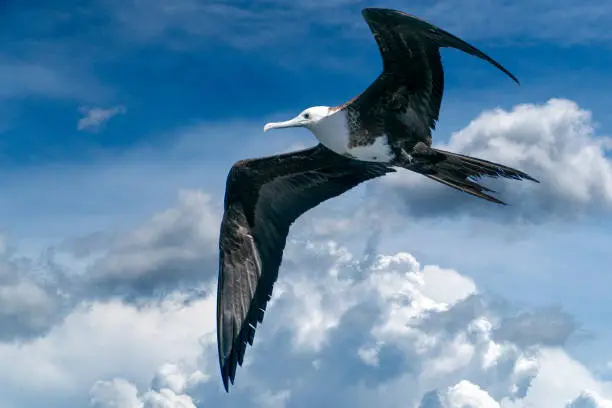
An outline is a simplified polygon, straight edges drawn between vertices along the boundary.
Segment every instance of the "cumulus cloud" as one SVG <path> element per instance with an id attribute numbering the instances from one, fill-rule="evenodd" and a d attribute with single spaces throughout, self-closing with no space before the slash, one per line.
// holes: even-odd
<path id="1" fill-rule="evenodd" d="M 80 118 L 77 124 L 77 130 L 96 130 L 113 117 L 117 115 L 126 113 L 126 108 L 123 106 L 116 106 L 106 109 L 97 107 L 91 108 L 87 108 L 83 107 L 79 109 L 84 116 Z"/>
<path id="2" fill-rule="evenodd" d="M 539 370 L 538 376 L 534 380 L 526 397 L 520 403 L 510 406 L 523 408 L 532 407 L 563 407 L 569 402 L 574 400 L 586 391 L 593 395 L 597 395 L 601 398 L 608 399 L 612 396 L 612 383 L 598 378 L 584 366 L 574 359 L 560 347 L 540 349 L 538 360 Z"/>
<path id="3" fill-rule="evenodd" d="M 0 339 L 7 340 L 26 338 L 42 334 L 58 321 L 61 298 L 58 294 L 31 279 L 11 277 L 10 281 L 6 279 L 0 286 Z"/>
<path id="4" fill-rule="evenodd" d="M 612 408 L 612 400 L 604 399 L 597 394 L 591 391 L 585 390 L 575 399 L 566 405 L 565 408 Z"/>
<path id="5" fill-rule="evenodd" d="M 143 307 L 130 306 L 120 301 L 97 302 L 77 307 L 60 323 L 39 339 L 21 344 L 0 343 L 0 359 L 4 362 L 0 371 L 0 407 L 46 406 L 85 407 L 91 399 L 93 406 L 106 407 L 114 401 L 132 402 L 150 400 L 150 404 L 176 399 L 168 390 L 179 396 L 181 387 L 187 388 L 208 378 L 197 371 L 213 372 L 207 362 L 199 362 L 203 348 L 212 350 L 214 346 L 215 304 L 214 296 L 184 304 L 181 296 L 177 295 L 157 304 Z M 176 365 L 178 369 L 167 368 L 169 361 Z M 134 387 L 143 391 L 134 393 Z"/>
<path id="6" fill-rule="evenodd" d="M 154 215 L 137 227 L 123 232 L 103 232 L 82 236 L 43 251 L 38 257 L 20 254 L 7 243 L 4 237 L 0 237 L 0 342 L 27 341 L 46 334 L 63 319 L 65 315 L 92 301 L 119 298 L 125 301 L 144 304 L 151 300 L 161 301 L 181 290 L 183 301 L 189 302 L 213 290 L 210 281 L 217 276 L 217 243 L 220 214 L 208 195 L 196 190 L 186 190 L 179 193 L 177 205 Z"/>
<path id="7" fill-rule="evenodd" d="M 105 293 L 122 293 L 145 298 L 154 292 L 142 289 L 165 285 L 167 290 L 159 302 L 133 306 L 125 302 L 130 296 L 98 296 L 77 306 L 37 340 L 17 346 L 10 343 L 0 344 L 0 358 L 9 369 L 0 369 L 0 392 L 5 398 L 0 407 L 35 406 L 41 403 L 72 406 L 143 408 L 213 406 L 307 407 L 325 405 L 364 407 L 379 405 L 392 407 L 417 406 L 436 400 L 451 407 L 474 403 L 522 407 L 542 405 L 553 393 L 559 407 L 577 397 L 586 388 L 608 399 L 612 394 L 608 385 L 595 379 L 586 369 L 560 349 L 544 352 L 563 343 L 572 329 L 561 313 L 545 311 L 515 313 L 480 294 L 475 282 L 456 271 L 434 265 L 422 265 L 407 252 L 381 256 L 378 250 L 356 253 L 326 237 L 303 241 L 295 237 L 288 244 L 280 277 L 264 321 L 228 396 L 223 392 L 218 373 L 215 339 L 215 271 L 195 278 L 170 265 L 202 262 L 202 252 L 214 258 L 219 211 L 214 209 L 209 197 L 199 192 L 183 192 L 176 207 L 163 212 L 111 242 L 111 249 L 99 253 L 105 241 L 96 239 L 76 252 L 85 259 L 96 256 L 90 269 L 84 269 Z M 185 302 L 189 295 L 178 281 L 204 284 L 204 296 Z M 551 327 L 531 333 L 531 329 L 553 315 Z M 104 265 L 123 265 L 117 269 L 98 267 L 110 255 L 120 260 Z M 559 377 L 559 371 L 571 373 L 569 377 Z M 163 269 L 177 273 L 158 274 Z M 143 260 L 131 261 L 133 254 Z M 107 288 L 123 288 L 119 292 Z"/>
<path id="8" fill-rule="evenodd" d="M 419 408 L 501 408 L 500 404 L 496 401 L 485 391 L 473 383 L 464 380 L 454 386 L 450 387 L 443 391 L 431 391 L 424 396 L 420 404 Z"/>
<path id="9" fill-rule="evenodd" d="M 90 405 L 94 408 L 197 408 L 193 400 L 184 390 L 202 381 L 206 381 L 207 377 L 198 370 L 187 377 L 180 367 L 174 364 L 165 364 L 158 371 L 152 382 L 151 388 L 144 392 L 139 394 L 137 387 L 125 379 L 117 378 L 107 381 L 96 381 L 90 392 Z"/>
<path id="10" fill-rule="evenodd" d="M 448 267 L 422 264 L 406 251 L 381 256 L 374 228 L 363 253 L 334 241 L 334 228 L 327 226 L 311 234 L 316 217 L 303 224 L 307 234 L 294 234 L 288 243 L 279 280 L 264 321 L 228 396 L 223 392 L 218 373 L 215 339 L 215 298 L 217 243 L 220 209 L 207 194 L 197 191 L 181 192 L 177 205 L 122 233 L 87 236 L 77 245 L 64 246 L 73 258 L 85 264 L 78 274 L 55 274 L 71 283 L 65 289 L 74 289 L 80 299 L 39 332 L 35 339 L 19 345 L 0 342 L 0 394 L 6 397 L 0 408 L 46 405 L 142 408 L 213 406 L 308 407 L 314 406 L 395 407 L 416 406 L 471 407 L 559 407 L 580 398 L 584 389 L 603 399 L 612 397 L 612 386 L 596 377 L 560 348 L 577 326 L 561 309 L 552 308 L 518 312 L 481 292 L 475 281 Z M 352 225 L 341 225 L 337 236 L 356 235 Z M 197 298 L 190 295 L 193 287 L 204 288 Z M 132 305 L 134 300 L 158 300 Z M 45 284 L 30 278 L 47 292 Z M 361 233 L 369 226 L 361 222 Z M 54 309 L 40 306 L 37 311 Z"/>
<path id="11" fill-rule="evenodd" d="M 91 391 L 91 398 L 90 403 L 93 408 L 109 408 L 113 407 L 118 408 L 142 408 L 143 405 L 138 396 L 138 390 L 133 384 L 121 379 L 115 379 L 111 381 L 99 381 L 95 383 Z"/>
<path id="12" fill-rule="evenodd" d="M 89 249 L 82 243 L 76 246 L 81 257 L 97 257 L 85 275 L 85 290 L 87 296 L 118 296 L 132 300 L 137 300 L 167 295 L 177 289 L 198 289 L 199 284 L 217 275 L 217 246 L 220 217 L 218 209 L 212 204 L 210 196 L 196 190 L 186 190 L 179 193 L 179 202 L 177 206 L 156 214 L 152 218 L 136 228 L 116 237 L 107 247 L 101 245 L 98 239 L 90 240 L 85 237 L 92 245 Z"/>
<path id="13" fill-rule="evenodd" d="M 496 109 L 483 112 L 465 128 L 453 134 L 448 144 L 438 147 L 500 163 L 523 170 L 540 180 L 541 184 L 508 180 L 484 180 L 484 182 L 498 192 L 498 196 L 511 205 L 501 210 L 497 207 L 416 175 L 409 175 L 406 171 L 383 178 L 402 199 L 410 213 L 416 216 L 454 216 L 467 214 L 480 217 L 495 216 L 538 222 L 545 220 L 570 218 L 609 211 L 612 207 L 612 163 L 607 155 L 612 145 L 611 138 L 595 135 L 596 126 L 589 111 L 580 108 L 575 102 L 564 99 L 551 99 L 542 105 L 532 104 L 517 105 L 511 110 Z"/>
<path id="14" fill-rule="evenodd" d="M 67 310 L 69 302 L 68 296 L 58 288 L 56 279 L 61 279 L 61 271 L 52 269 L 54 266 L 49 258 L 43 256 L 39 259 L 34 259 L 18 256 L 5 246 L 4 238 L 0 237 L 0 341 L 19 341 L 31 339 L 45 334 L 51 327 L 60 322 Z M 55 272 L 55 276 L 45 279 L 44 272 Z"/>
<path id="15" fill-rule="evenodd" d="M 550 307 L 530 312 L 524 312 L 519 315 L 506 318 L 501 321 L 499 326 L 494 333 L 495 338 L 499 341 L 509 341 L 523 347 L 534 345 L 559 346 L 564 345 L 570 335 L 576 331 L 576 324 L 572 317 L 558 307 Z"/>
<path id="16" fill-rule="evenodd" d="M 492 338 L 493 329 L 498 322 L 494 311 L 480 298 L 472 281 L 451 270 L 430 266 L 423 267 L 408 253 L 376 257 L 364 274 L 357 271 L 361 259 L 333 241 L 292 242 L 287 249 L 287 267 L 279 282 L 267 314 L 269 322 L 262 326 L 254 347 L 250 351 L 230 396 L 222 395 L 216 376 L 216 350 L 213 342 L 205 343 L 198 368 L 191 364 L 191 371 L 172 364 L 162 365 L 148 386 L 138 388 L 131 377 L 98 380 L 92 388 L 91 405 L 102 408 L 116 406 L 120 400 L 139 408 L 162 402 L 169 407 L 189 406 L 194 401 L 219 406 L 250 405 L 267 407 L 308 406 L 315 404 L 366 407 L 377 401 L 393 408 L 399 402 L 417 404 L 424 393 L 433 389 L 449 387 L 463 380 L 478 384 L 490 398 L 521 398 L 538 371 L 535 358 L 515 345 L 496 343 Z M 448 288 L 438 289 L 435 282 L 447 278 L 454 283 L 456 290 L 452 295 Z M 205 302 L 214 302 L 214 294 L 210 294 Z"/>
<path id="17" fill-rule="evenodd" d="M 563 406 L 569 399 L 560 404 L 548 404 L 549 392 L 556 393 L 559 386 L 566 386 L 574 399 L 584 386 L 612 396 L 604 383 L 594 381 L 588 372 L 561 350 L 541 354 L 548 344 L 560 344 L 567 336 L 566 331 L 553 330 L 534 333 L 527 341 L 515 343 L 509 338 L 498 338 L 501 327 L 506 333 L 518 326 L 519 340 L 522 328 L 510 318 L 533 324 L 533 315 L 517 314 L 480 294 L 474 282 L 455 271 L 430 265 L 423 266 L 410 254 L 378 255 L 363 274 L 359 269 L 362 257 L 329 240 L 307 242 L 295 241 L 289 243 L 286 253 L 287 260 L 268 310 L 253 347 L 249 348 L 245 362 L 229 395 L 223 392 L 217 377 L 216 352 L 213 341 L 203 348 L 198 365 L 186 370 L 175 365 L 162 366 L 148 386 L 136 388 L 132 379 L 124 377 L 134 388 L 125 387 L 125 383 L 119 382 L 113 388 L 130 388 L 130 399 L 135 395 L 140 404 L 146 404 L 147 398 L 166 398 L 168 405 L 180 400 L 184 404 L 224 406 L 305 407 L 326 405 L 368 407 L 376 404 L 384 406 L 457 407 L 491 408 L 496 407 Z M 554 370 L 555 366 L 572 374 L 562 380 Z M 453 285 L 441 289 L 435 285 L 448 279 Z M 119 390 L 107 398 L 115 398 Z"/>

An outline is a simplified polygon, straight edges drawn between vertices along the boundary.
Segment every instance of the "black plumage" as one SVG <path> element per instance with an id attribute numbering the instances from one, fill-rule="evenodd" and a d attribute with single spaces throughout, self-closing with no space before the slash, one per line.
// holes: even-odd
<path id="1" fill-rule="evenodd" d="M 277 278 L 290 225 L 302 214 L 328 199 L 340 195 L 361 183 L 394 171 L 393 166 L 399 166 L 419 173 L 439 182 L 489 201 L 504 203 L 488 194 L 489 190 L 473 180 L 482 176 L 535 180 L 525 173 L 500 164 L 432 148 L 431 133 L 438 118 L 444 87 L 444 75 L 440 54 L 440 47 L 453 47 L 488 61 L 519 83 L 515 77 L 498 63 L 471 45 L 439 28 L 408 14 L 393 10 L 368 8 L 363 10 L 363 15 L 378 44 L 383 61 L 383 72 L 364 92 L 341 106 L 325 109 L 323 117 L 318 119 L 323 123 L 328 116 L 344 112 L 348 121 L 350 147 L 370 145 L 380 137 L 386 138 L 395 158 L 387 163 L 353 159 L 332 151 L 320 144 L 315 147 L 286 154 L 237 162 L 231 169 L 227 178 L 223 218 L 219 242 L 219 271 L 217 301 L 217 336 L 220 370 L 225 389 L 234 381 L 237 366 L 242 364 L 247 344 L 252 344 L 257 324 L 261 322 Z M 304 115 L 289 121 L 270 124 L 263 128 L 317 125 Z"/>
<path id="2" fill-rule="evenodd" d="M 290 226 L 300 215 L 324 201 L 341 194 L 367 180 L 395 171 L 384 164 L 363 162 L 340 156 L 319 144 L 312 148 L 286 154 L 237 162 L 231 169 L 227 178 L 223 221 L 222 219 L 219 246 L 220 256 L 217 301 L 217 338 L 220 368 L 224 386 L 227 391 L 229 380 L 233 383 L 237 366 L 242 364 L 247 343 L 252 344 L 257 324 L 262 321 L 265 309 L 276 280 Z"/>
<path id="3" fill-rule="evenodd" d="M 518 79 L 499 63 L 472 45 L 438 27 L 411 15 L 396 10 L 373 8 L 366 8 L 361 12 L 377 43 L 383 62 L 383 71 L 370 86 L 356 97 L 334 109 L 345 111 L 348 120 L 350 147 L 364 146 L 374 143 L 377 138 L 384 137 L 395 157 L 391 164 L 417 172 L 449 186 L 492 202 L 505 203 L 485 193 L 492 191 L 474 181 L 483 176 L 535 180 L 524 172 L 496 163 L 440 150 L 432 147 L 431 131 L 435 128 L 439 115 L 444 87 L 444 73 L 440 53 L 441 47 L 452 47 L 489 62 L 518 83 Z"/>
<path id="4" fill-rule="evenodd" d="M 431 132 L 434 128 L 439 115 L 444 89 L 444 72 L 439 48 L 452 47 L 487 61 L 505 73 L 518 83 L 518 79 L 500 64 L 473 46 L 446 31 L 416 17 L 396 10 L 372 8 L 366 8 L 361 12 L 376 41 L 382 58 L 383 68 L 382 72 L 370 86 L 355 98 L 339 107 L 347 112 L 355 138 L 355 144 L 371 142 L 377 137 L 387 135 L 391 143 L 402 142 L 415 145 L 419 140 L 431 145 Z"/>

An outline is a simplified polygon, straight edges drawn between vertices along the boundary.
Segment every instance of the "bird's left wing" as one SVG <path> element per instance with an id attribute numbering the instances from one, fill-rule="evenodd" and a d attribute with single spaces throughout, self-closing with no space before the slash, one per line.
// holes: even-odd
<path id="1" fill-rule="evenodd" d="M 394 170 L 382 164 L 357 161 L 338 155 L 320 145 L 301 151 L 270 157 L 237 162 L 229 172 L 226 186 L 225 205 L 219 242 L 220 256 L 217 301 L 217 338 L 220 368 L 224 387 L 228 390 L 228 380 L 233 383 L 237 366 L 242 364 L 247 342 L 252 345 L 257 323 L 262 321 L 265 309 L 277 277 L 290 225 L 302 214 L 322 202 L 345 192 L 367 180 L 381 176 Z"/>

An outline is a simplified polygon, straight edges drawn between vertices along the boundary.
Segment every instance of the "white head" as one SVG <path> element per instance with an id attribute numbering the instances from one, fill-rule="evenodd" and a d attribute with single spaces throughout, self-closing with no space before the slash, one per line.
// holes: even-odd
<path id="1" fill-rule="evenodd" d="M 295 127 L 304 127 L 312 130 L 312 127 L 316 125 L 320 120 L 330 115 L 332 112 L 328 106 L 317 106 L 306 109 L 294 118 L 287 121 L 268 123 L 264 126 L 264 131 L 272 129 Z"/>

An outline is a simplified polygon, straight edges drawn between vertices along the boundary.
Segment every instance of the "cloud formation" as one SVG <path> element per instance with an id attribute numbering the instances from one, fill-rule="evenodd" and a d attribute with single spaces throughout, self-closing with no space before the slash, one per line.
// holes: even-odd
<path id="1" fill-rule="evenodd" d="M 589 391 L 583 391 L 578 397 L 566 405 L 565 408 L 612 408 L 612 400 L 605 399 L 601 397 L 597 394 L 593 392 Z"/>
<path id="2" fill-rule="evenodd" d="M 124 382 L 112 380 L 119 374 L 140 387 L 146 385 L 157 386 L 161 397 L 149 392 L 151 399 L 173 399 L 164 389 L 174 387 L 178 382 L 173 371 L 163 367 L 169 362 L 179 365 L 183 362 L 196 383 L 198 367 L 190 368 L 198 363 L 203 347 L 213 349 L 214 337 L 206 334 L 214 331 L 215 296 L 191 302 L 186 307 L 183 296 L 176 296 L 157 304 L 134 307 L 118 301 L 95 302 L 81 305 L 73 309 L 64 320 L 38 339 L 18 344 L 12 342 L 0 343 L 0 357 L 4 363 L 0 371 L 0 392 L 3 396 L 0 407 L 46 406 L 81 407 L 87 406 L 92 398 L 102 404 L 102 400 L 134 400 L 130 395 L 130 388 Z M 213 372 L 212 367 L 202 366 L 208 372 Z M 92 396 L 88 391 L 93 387 Z M 136 396 L 142 398 L 142 392 Z M 110 381 L 110 385 L 103 382 Z"/>
<path id="3" fill-rule="evenodd" d="M 279 280 L 263 324 L 229 395 L 224 393 L 219 380 L 215 341 L 215 302 L 216 267 L 211 274 L 196 266 L 215 253 L 219 211 L 205 194 L 195 191 L 182 192 L 178 204 L 112 240 L 93 239 L 78 247 L 79 260 L 90 263 L 81 274 L 69 275 L 80 300 L 72 303 L 64 318 L 50 323 L 37 337 L 18 346 L 7 340 L 0 344 L 0 359 L 13 369 L 0 369 L 1 408 L 35 406 L 42 401 L 67 407 L 180 408 L 207 406 L 309 407 L 315 405 L 369 407 L 376 404 L 392 407 L 432 404 L 454 407 L 474 400 L 475 407 L 502 406 L 514 407 L 541 406 L 551 398 L 561 407 L 588 389 L 606 399 L 612 396 L 610 385 L 596 379 L 560 348 L 574 329 L 572 320 L 557 308 L 517 313 L 479 291 L 475 282 L 453 270 L 433 265 L 421 265 L 412 255 L 402 252 L 383 256 L 374 244 L 363 256 L 336 242 L 329 230 L 320 238 L 290 238 Z M 196 297 L 190 296 L 189 285 L 204 285 L 204 290 Z M 573 373 L 570 379 L 558 379 L 559 369 Z M 148 290 L 158 286 L 166 288 L 161 295 Z M 193 275 L 180 273 L 188 268 Z"/>
<path id="4" fill-rule="evenodd" d="M 101 297 L 116 296 L 129 300 L 139 301 L 143 299 L 162 298 L 178 289 L 185 291 L 198 289 L 201 283 L 217 275 L 217 256 L 218 228 L 220 217 L 218 209 L 213 206 L 210 196 L 198 191 L 185 190 L 180 192 L 178 205 L 154 215 L 151 219 L 134 229 L 112 239 L 108 246 L 100 247 L 98 240 L 86 240 L 92 244 L 90 248 L 80 245 L 73 245 L 80 257 L 95 257 L 95 261 L 89 266 L 84 281 L 85 296 Z"/>
<path id="5" fill-rule="evenodd" d="M 485 391 L 478 386 L 468 381 L 463 380 L 457 384 L 442 391 L 432 391 L 424 395 L 424 396 L 418 408 L 501 408 L 500 404 L 496 401 Z"/>
<path id="6" fill-rule="evenodd" d="M 480 217 L 505 217 L 531 222 L 539 222 L 555 219 L 565 219 L 608 212 L 612 209 L 612 162 L 607 155 L 612 145 L 611 138 L 595 135 L 596 126 L 589 111 L 580 108 L 575 102 L 564 99 L 551 99 L 543 104 L 521 104 L 509 111 L 498 109 L 483 112 L 465 128 L 453 134 L 448 144 L 438 147 L 504 164 L 523 170 L 540 180 L 541 184 L 508 180 L 485 180 L 509 206 L 500 211 L 498 207 L 453 190 L 415 175 L 399 172 L 384 178 L 385 182 L 403 199 L 410 214 L 421 217 L 454 216 L 470 215 Z"/>
<path id="7" fill-rule="evenodd" d="M 377 404 L 388 406 L 454 407 L 551 406 L 544 404 L 549 396 L 530 395 L 531 388 L 540 380 L 539 393 L 551 379 L 549 370 L 558 362 L 540 358 L 540 352 L 552 338 L 558 336 L 556 343 L 562 342 L 566 335 L 555 330 L 540 334 L 540 344 L 531 332 L 525 347 L 507 340 L 495 340 L 495 330 L 502 326 L 507 310 L 499 308 L 477 292 L 473 282 L 455 271 L 438 268 L 436 277 L 426 274 L 433 266 L 423 267 L 408 253 L 377 257 L 365 274 L 358 273 L 360 258 L 332 241 L 316 242 L 293 242 L 288 246 L 287 262 L 254 347 L 249 348 L 245 362 L 229 395 L 224 394 L 217 377 L 216 352 L 213 341 L 203 348 L 199 368 L 177 374 L 177 368 L 165 370 L 176 375 L 176 386 L 167 388 L 166 395 L 196 402 L 196 406 L 243 406 L 305 407 L 319 405 L 367 407 Z M 456 279 L 457 290 L 451 297 L 447 290 L 423 294 L 431 281 L 446 278 Z M 148 394 L 164 389 L 158 384 L 130 391 L 142 404 Z M 573 399 L 577 397 L 585 380 L 577 379 L 574 384 L 562 384 Z M 113 388 L 125 388 L 118 379 L 105 379 L 114 384 Z M 547 378 L 539 379 L 542 361 Z M 201 378 L 187 386 L 185 378 Z"/>
<path id="8" fill-rule="evenodd" d="M 107 122 L 113 117 L 117 115 L 126 113 L 126 108 L 123 106 L 116 106 L 111 108 L 105 109 L 97 107 L 91 108 L 80 108 L 80 111 L 84 116 L 80 118 L 77 124 L 77 129 L 81 131 L 86 130 L 91 131 L 99 129 L 103 124 Z"/>
<path id="9" fill-rule="evenodd" d="M 95 408 L 197 408 L 191 396 L 184 393 L 186 389 L 191 388 L 194 384 L 207 379 L 200 371 L 196 371 L 187 378 L 178 366 L 171 364 L 165 364 L 158 371 L 152 382 L 151 389 L 141 394 L 138 393 L 138 389 L 131 383 L 123 379 L 116 378 L 108 381 L 96 381 L 90 392 L 90 407 Z"/>
<path id="10" fill-rule="evenodd" d="M 8 398 L 0 407 L 35 406 L 40 398 L 68 407 L 160 407 L 225 406 L 306 407 L 314 404 L 362 407 L 411 405 L 496 407 L 563 406 L 612 398 L 612 385 L 600 380 L 561 349 L 578 325 L 559 308 L 514 311 L 478 289 L 477 283 L 456 271 L 436 265 L 421 265 L 412 255 L 401 251 L 385 255 L 380 246 L 376 219 L 389 218 L 384 208 L 367 201 L 348 221 L 324 211 L 312 211 L 290 237 L 279 280 L 263 325 L 237 376 L 237 384 L 226 396 L 218 379 L 214 318 L 218 228 L 221 209 L 219 201 L 198 190 L 181 191 L 176 205 L 123 232 L 90 234 L 63 245 L 35 262 L 3 251 L 7 273 L 0 275 L 0 298 L 6 318 L 0 313 L 0 323 L 19 329 L 0 339 L 0 358 L 16 370 L 0 370 L 0 393 Z M 449 143 L 504 156 L 540 171 L 573 165 L 569 152 L 581 142 L 596 145 L 590 127 L 590 119 L 569 101 L 549 101 L 547 105 L 490 113 L 500 126 L 516 130 L 532 110 L 552 120 L 546 125 L 566 133 L 563 138 L 554 137 L 530 144 L 533 128 L 518 137 L 516 132 L 486 133 L 479 117 Z M 561 183 L 545 192 L 592 209 L 592 198 L 584 201 Z M 511 152 L 528 152 L 527 157 L 541 157 L 542 150 L 553 149 L 555 160 L 536 161 Z M 346 245 L 348 237 L 368 241 L 363 252 Z M 605 182 L 591 180 L 589 170 L 582 181 L 604 191 Z M 36 269 L 44 268 L 46 279 L 39 279 Z M 572 372 L 572 378 L 559 378 L 559 372 Z M 28 378 L 27 396 L 19 387 Z M 363 189 L 376 189 L 372 183 Z"/>
<path id="11" fill-rule="evenodd" d="M 533 345 L 558 346 L 564 345 L 570 335 L 574 333 L 576 329 L 576 324 L 573 319 L 557 307 L 550 307 L 530 312 L 524 312 L 516 316 L 509 317 L 502 320 L 499 326 L 494 333 L 495 338 L 499 341 L 509 341 L 523 347 L 528 347 Z"/>
<path id="12" fill-rule="evenodd" d="M 67 310 L 69 304 L 67 294 L 58 286 L 65 283 L 62 278 L 62 271 L 55 268 L 53 262 L 48 257 L 42 256 L 38 259 L 32 259 L 15 255 L 10 249 L 6 247 L 4 237 L 0 237 L 0 341 L 8 342 L 29 340 L 43 335 L 54 326 L 60 322 Z M 40 274 L 41 270 L 45 272 L 50 271 L 54 273 L 50 278 Z M 65 290 L 71 290 L 67 286 Z"/>

